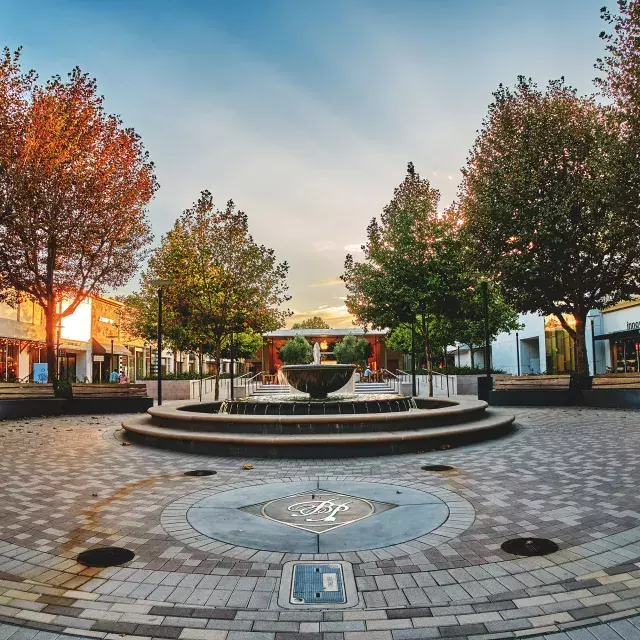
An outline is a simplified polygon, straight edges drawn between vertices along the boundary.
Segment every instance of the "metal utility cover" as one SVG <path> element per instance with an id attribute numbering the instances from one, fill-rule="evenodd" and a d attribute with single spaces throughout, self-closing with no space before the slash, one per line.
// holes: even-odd
<path id="1" fill-rule="evenodd" d="M 325 561 L 292 561 L 284 564 L 278 597 L 278 605 L 283 608 L 293 609 L 306 608 L 349 608 L 357 605 L 359 600 L 351 563 L 344 561 L 329 562 Z"/>
<path id="2" fill-rule="evenodd" d="M 294 567 L 290 603 L 295 604 L 313 604 L 336 603 L 345 604 L 346 598 L 342 573 L 342 567 L 338 564 L 299 564 Z"/>

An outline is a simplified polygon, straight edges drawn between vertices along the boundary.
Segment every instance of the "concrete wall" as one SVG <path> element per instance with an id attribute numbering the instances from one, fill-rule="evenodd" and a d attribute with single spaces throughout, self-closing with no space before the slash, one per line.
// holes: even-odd
<path id="1" fill-rule="evenodd" d="M 186 400 L 190 399 L 190 391 L 191 385 L 189 380 L 162 380 L 162 394 L 163 400 Z M 145 382 L 147 389 L 147 395 L 157 400 L 157 380 L 146 380 Z"/>

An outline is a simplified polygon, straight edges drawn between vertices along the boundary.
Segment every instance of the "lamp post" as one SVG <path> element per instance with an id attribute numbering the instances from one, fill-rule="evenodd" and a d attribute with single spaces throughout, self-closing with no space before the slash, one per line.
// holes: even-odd
<path id="1" fill-rule="evenodd" d="M 483 301 L 484 319 L 485 357 L 484 356 L 487 382 L 487 391 L 491 390 L 492 385 L 491 372 L 490 352 L 489 335 L 489 321 L 488 298 L 488 283 L 484 278 L 481 282 L 481 288 Z"/>
<path id="2" fill-rule="evenodd" d="M 231 334 L 230 345 L 230 398 L 233 402 L 234 398 L 234 333 L 232 330 Z"/>
<path id="3" fill-rule="evenodd" d="M 157 365 L 157 387 L 158 405 L 162 405 L 162 320 L 162 310 L 163 292 L 164 288 L 171 285 L 173 281 L 158 279 L 151 282 L 152 286 L 157 287 L 158 299 L 158 314 L 157 337 L 158 348 Z"/>
<path id="4" fill-rule="evenodd" d="M 411 325 L 411 366 L 412 388 L 412 395 L 417 397 L 416 380 L 415 351 L 415 320 Z"/>

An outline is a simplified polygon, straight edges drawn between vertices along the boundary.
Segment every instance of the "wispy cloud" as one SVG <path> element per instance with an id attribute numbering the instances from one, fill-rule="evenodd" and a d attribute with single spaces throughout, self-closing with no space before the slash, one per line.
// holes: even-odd
<path id="1" fill-rule="evenodd" d="M 312 284 L 311 287 L 324 287 L 329 286 L 344 285 L 343 281 L 339 277 L 329 278 Z"/>
<path id="2" fill-rule="evenodd" d="M 348 244 L 344 246 L 344 250 L 351 253 L 360 252 L 362 251 L 362 243 L 357 243 L 353 244 Z"/>
<path id="3" fill-rule="evenodd" d="M 335 242 L 328 240 L 323 241 L 316 241 L 312 242 L 314 249 L 321 252 L 326 251 L 333 251 L 339 248 L 338 247 Z"/>
<path id="4" fill-rule="evenodd" d="M 300 322 L 318 315 L 329 324 L 331 328 L 347 328 L 353 326 L 353 317 L 347 309 L 346 305 L 332 306 L 322 305 L 314 309 L 307 311 L 295 311 L 290 319 L 290 326 L 296 322 Z"/>

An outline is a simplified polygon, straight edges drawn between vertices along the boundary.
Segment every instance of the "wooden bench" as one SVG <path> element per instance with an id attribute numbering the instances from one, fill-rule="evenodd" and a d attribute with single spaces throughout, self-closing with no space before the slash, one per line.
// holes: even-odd
<path id="1" fill-rule="evenodd" d="M 41 398 L 54 398 L 53 384 L 23 383 L 0 383 L 0 399 L 18 399 Z"/>
<path id="2" fill-rule="evenodd" d="M 126 383 L 116 383 L 110 384 L 106 383 L 98 384 L 85 384 L 79 383 L 72 385 L 73 392 L 73 396 L 82 398 L 99 397 L 143 397 L 147 396 L 147 389 L 146 384 Z"/>
<path id="3" fill-rule="evenodd" d="M 640 373 L 614 374 L 607 374 L 597 375 L 593 380 L 593 388 L 604 389 L 640 389 Z"/>
<path id="4" fill-rule="evenodd" d="M 543 375 L 521 376 L 514 376 L 498 375 L 493 378 L 494 383 L 493 386 L 494 390 L 504 391 L 525 390 L 534 390 L 569 389 L 570 375 Z"/>

